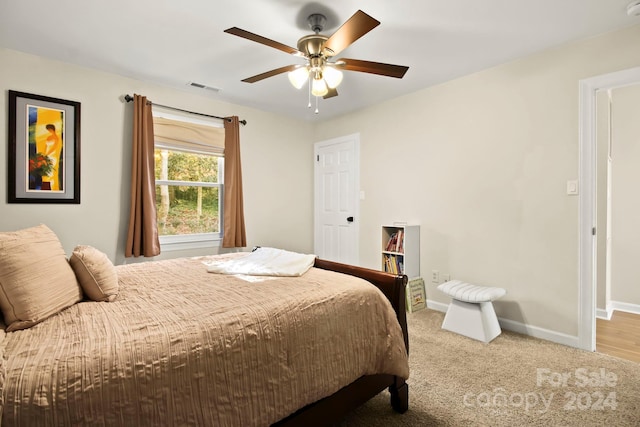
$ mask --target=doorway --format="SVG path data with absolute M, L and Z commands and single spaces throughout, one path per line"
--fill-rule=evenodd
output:
M 637 262 L 640 257 L 640 218 L 637 213 L 640 208 L 640 198 L 637 189 L 640 179 L 640 170 L 637 166 L 640 162 L 640 122 L 636 119 L 640 105 L 640 83 L 597 92 L 596 130 L 597 134 L 596 169 L 596 219 L 597 223 L 596 244 L 596 351 L 640 362 L 640 288 L 637 284 L 637 278 L 640 274 L 640 267 Z
M 640 67 L 594 77 L 580 81 L 579 87 L 580 93 L 580 131 L 579 138 L 580 166 L 579 185 L 581 189 L 579 203 L 579 287 L 580 291 L 579 314 L 579 329 L 578 333 L 579 347 L 589 351 L 596 351 L 596 304 L 597 244 L 596 234 L 605 230 L 598 231 L 596 222 L 597 216 L 596 192 L 597 130 L 597 96 L 598 92 L 604 91 L 640 83 Z
M 317 256 L 329 260 L 348 264 L 359 265 L 359 133 L 329 140 L 314 143 L 314 251 Z

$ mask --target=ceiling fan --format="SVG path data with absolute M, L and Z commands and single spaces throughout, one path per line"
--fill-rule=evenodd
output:
M 360 10 L 353 14 L 337 31 L 330 36 L 320 34 L 326 22 L 326 17 L 321 14 L 311 14 L 307 20 L 314 34 L 304 36 L 298 40 L 297 49 L 267 38 L 236 27 L 229 28 L 224 32 L 237 36 L 307 59 L 304 65 L 289 65 L 265 72 L 242 80 L 244 82 L 253 83 L 287 72 L 292 85 L 299 89 L 309 80 L 311 92 L 316 97 L 330 98 L 338 94 L 336 89 L 342 80 L 341 70 L 362 72 L 398 78 L 403 78 L 409 67 L 354 59 L 341 58 L 337 59 L 332 58 L 381 23 Z

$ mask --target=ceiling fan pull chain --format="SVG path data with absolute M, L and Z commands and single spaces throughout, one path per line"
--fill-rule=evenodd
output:
M 311 108 L 311 79 L 308 79 L 308 108 Z
M 316 96 L 315 98 L 316 102 L 315 114 L 318 114 L 319 113 L 318 106 L 318 101 L 319 103 L 318 98 L 320 98 Z

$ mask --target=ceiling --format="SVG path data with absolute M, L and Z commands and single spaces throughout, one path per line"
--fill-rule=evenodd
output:
M 235 0 L 226 2 L 207 0 L 34 0 L 28 1 L 0 0 L 0 46 L 163 85 L 228 102 L 252 107 L 304 120 L 324 120 L 558 45 L 640 23 L 640 17 L 626 15 L 628 0 L 400 0 L 392 2 L 388 0 L 329 0 L 315 3 L 302 0 Z M 308 92 L 291 87 L 285 73 L 253 84 L 241 82 L 244 78 L 287 65 L 300 63 L 304 60 L 278 50 L 225 33 L 225 29 L 236 26 L 295 48 L 299 38 L 313 32 L 307 27 L 306 16 L 319 12 L 328 16 L 324 34 L 330 35 L 359 8 L 382 23 L 337 56 L 409 66 L 409 70 L 403 79 L 346 71 L 337 97 L 319 100 L 319 114 L 308 108 Z M 189 86 L 190 81 L 217 88 L 218 92 Z

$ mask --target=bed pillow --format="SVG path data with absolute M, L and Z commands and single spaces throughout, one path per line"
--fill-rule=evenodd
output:
M 75 248 L 69 260 L 69 261 L 86 296 L 90 299 L 96 301 L 113 301 L 116 297 L 119 291 L 119 287 L 116 270 L 109 258 L 102 252 L 95 248 L 90 246 L 80 245 Z
M 54 232 L 44 225 L 34 227 L 13 232 L 0 232 L 0 305 L 8 331 L 13 331 L 30 327 L 74 304 L 82 299 L 82 291 L 68 262 L 63 248 Z

